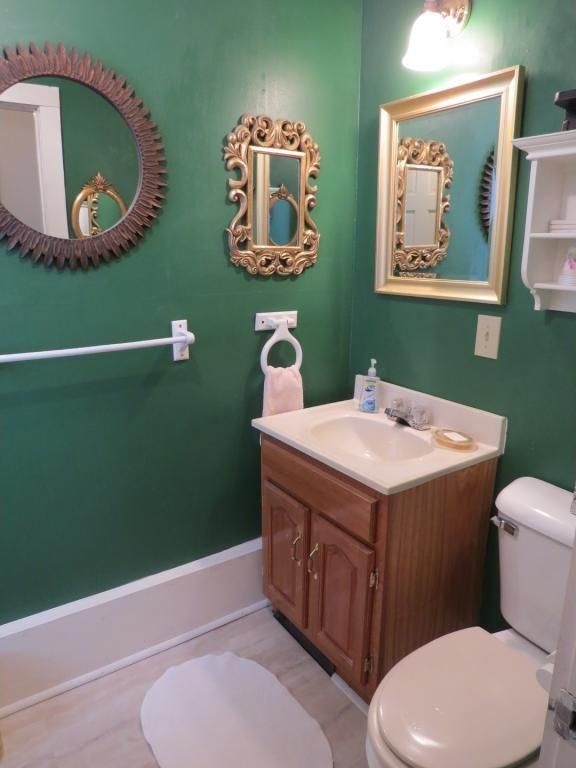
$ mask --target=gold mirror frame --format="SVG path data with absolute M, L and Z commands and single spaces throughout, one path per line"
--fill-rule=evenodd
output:
M 435 90 L 380 106 L 379 168 L 375 292 L 384 294 L 501 304 L 505 302 L 515 189 L 517 155 L 512 142 L 519 128 L 524 78 L 524 68 L 517 66 L 444 89 Z M 488 281 L 445 279 L 423 279 L 416 277 L 400 277 L 394 274 L 396 242 L 399 136 L 399 124 L 404 121 L 488 99 L 500 96 L 501 104 L 498 137 L 494 217 L 491 230 Z M 451 222 L 452 230 L 458 222 Z
M 310 213 L 316 206 L 317 187 L 310 182 L 317 177 L 320 170 L 320 156 L 318 146 L 307 131 L 304 122 L 294 122 L 284 119 L 274 120 L 266 115 L 254 116 L 245 114 L 232 133 L 227 136 L 227 144 L 224 150 L 224 158 L 227 170 L 240 172 L 240 177 L 228 179 L 229 192 L 228 199 L 240 207 L 227 230 L 231 264 L 242 267 L 252 275 L 270 276 L 276 274 L 283 276 L 299 275 L 307 268 L 315 264 L 317 259 L 320 236 Z M 298 207 L 298 228 L 295 245 L 258 245 L 253 242 L 253 207 L 252 203 L 254 179 L 251 164 L 251 149 L 300 159 L 300 191 Z
M 94 204 L 97 199 L 98 195 L 103 194 L 109 197 L 115 201 L 120 211 L 120 220 L 124 217 L 127 211 L 127 208 L 122 198 L 113 185 L 112 185 L 98 172 L 88 183 L 83 186 L 82 190 L 75 199 L 71 211 L 71 221 L 73 230 L 77 238 L 91 237 L 102 233 L 102 230 L 97 223 L 96 219 L 98 206 Z M 82 231 L 80 221 L 80 213 L 82 206 L 87 201 L 89 205 L 89 219 L 90 233 L 86 234 Z
M 401 140 L 398 149 L 395 241 L 393 259 L 394 271 L 399 270 L 401 277 L 416 277 L 420 278 L 433 277 L 430 273 L 416 271 L 433 268 L 445 258 L 450 240 L 450 230 L 446 223 L 445 214 L 450 210 L 450 196 L 448 192 L 452 184 L 454 165 L 443 143 L 432 140 L 427 141 L 419 139 L 406 138 Z M 426 167 L 438 171 L 440 178 L 438 188 L 436 231 L 434 242 L 427 245 L 405 246 L 405 233 L 407 172 L 410 166 Z

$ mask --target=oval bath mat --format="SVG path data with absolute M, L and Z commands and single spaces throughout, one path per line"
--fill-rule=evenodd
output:
M 141 722 L 144 735 L 161 768 L 279 768 L 332 768 L 333 762 L 330 746 L 318 723 L 310 716 L 273 674 L 258 664 L 229 653 L 201 657 L 170 669 L 155 683 L 145 696 L 141 712 Z

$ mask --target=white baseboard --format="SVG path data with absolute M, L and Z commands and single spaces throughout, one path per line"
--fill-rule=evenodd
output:
M 364 715 L 368 716 L 369 706 L 338 674 L 334 674 L 331 679 L 335 686 L 341 690 L 349 699 Z
M 0 714 L 1 718 L 191 639 L 268 605 L 261 588 L 261 540 L 257 539 L 205 558 L 69 604 L 0 626 Z

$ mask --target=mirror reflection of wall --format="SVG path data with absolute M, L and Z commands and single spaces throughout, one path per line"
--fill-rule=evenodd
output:
M 82 84 L 62 78 L 42 77 L 16 85 L 0 96 L 0 201 L 16 217 L 36 230 L 54 236 L 69 239 L 75 237 L 70 214 L 75 199 L 82 187 L 98 170 L 113 179 L 120 195 L 130 204 L 137 193 L 139 174 L 139 158 L 133 135 L 120 114 L 105 98 Z M 103 231 L 118 222 L 117 205 L 114 210 L 100 200 Z
M 442 173 L 441 169 L 434 169 L 423 166 L 407 166 L 406 171 L 406 181 L 404 223 L 404 247 L 438 247 L 438 234 L 441 211 Z
M 116 225 L 123 215 L 122 209 L 112 197 L 106 194 L 100 193 L 95 194 L 97 209 L 96 221 L 100 232 L 106 231 Z
M 297 238 L 298 216 L 298 206 L 293 196 L 289 193 L 283 184 L 276 191 L 272 187 L 269 204 L 269 239 L 270 243 L 278 246 L 287 245 L 294 245 Z
M 446 258 L 435 267 L 438 279 L 488 281 L 490 254 L 490 237 L 486 235 L 478 219 L 479 183 L 488 154 L 498 143 L 498 138 L 501 104 L 501 97 L 492 97 L 483 100 L 449 109 L 437 111 L 421 117 L 404 120 L 399 124 L 399 139 L 416 136 L 424 140 L 435 139 L 444 143 L 450 156 L 454 162 L 454 174 L 451 192 L 451 204 L 447 219 L 451 232 L 450 241 Z
M 293 154 L 270 153 L 265 150 L 256 149 L 252 151 L 253 165 L 253 241 L 255 246 L 278 245 L 298 245 L 300 185 L 301 181 L 301 158 Z

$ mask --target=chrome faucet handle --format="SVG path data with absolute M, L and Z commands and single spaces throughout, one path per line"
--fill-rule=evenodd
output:
M 418 430 L 425 430 L 430 429 L 431 417 L 430 409 L 426 406 L 417 404 L 411 409 L 410 420 L 412 427 Z

